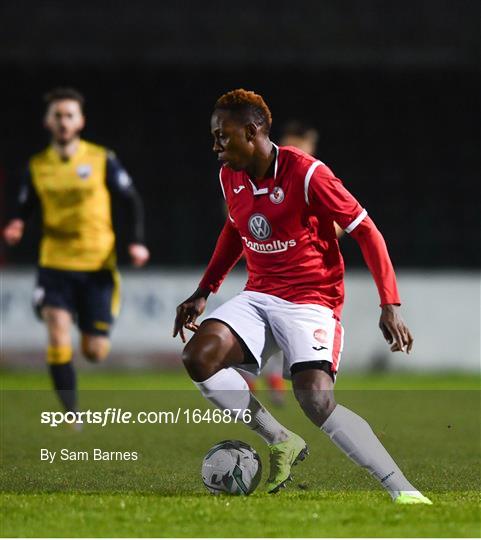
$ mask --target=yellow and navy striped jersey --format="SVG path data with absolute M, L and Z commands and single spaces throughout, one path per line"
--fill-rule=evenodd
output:
M 40 202 L 43 230 L 39 258 L 39 266 L 65 270 L 91 271 L 115 267 L 115 236 L 112 224 L 111 193 L 120 194 L 128 203 L 133 223 L 132 241 L 141 243 L 143 234 L 142 204 L 132 184 L 130 177 L 114 155 L 104 147 L 81 140 L 75 154 L 70 159 L 62 159 L 52 146 L 33 156 L 29 162 L 27 174 L 19 196 L 19 204 L 16 217 L 26 219 L 36 204 Z

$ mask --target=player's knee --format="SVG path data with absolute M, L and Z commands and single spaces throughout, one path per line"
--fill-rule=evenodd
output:
M 82 339 L 81 347 L 83 356 L 89 361 L 95 363 L 100 363 L 106 359 L 110 351 L 110 342 L 106 339 L 90 339 L 84 336 Z
M 223 367 L 221 362 L 216 353 L 215 349 L 207 341 L 197 342 L 194 338 L 185 346 L 182 356 L 183 363 L 190 377 L 195 381 L 203 381 L 212 376 Z
M 207 379 L 209 376 L 210 371 L 209 367 L 208 356 L 204 348 L 192 346 L 189 344 L 183 349 L 182 360 L 184 365 L 190 377 L 194 380 L 201 381 Z
M 92 347 L 86 346 L 88 347 L 82 347 L 82 353 L 85 358 L 89 361 L 93 363 L 99 363 L 105 360 L 108 355 L 108 351 L 98 347 Z
M 296 399 L 305 413 L 312 419 L 317 419 L 316 423 L 322 423 L 327 419 L 334 409 L 336 404 L 332 390 L 323 390 L 313 385 L 313 387 L 304 387 L 301 389 L 295 389 L 294 391 Z
M 296 398 L 306 415 L 317 424 L 325 421 L 334 409 L 336 405 L 333 388 L 333 382 L 331 375 L 322 370 L 316 369 L 297 371 L 292 377 L 294 394 Z

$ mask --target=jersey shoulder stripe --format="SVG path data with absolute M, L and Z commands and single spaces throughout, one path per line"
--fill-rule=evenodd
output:
M 319 167 L 325 169 L 326 174 L 332 175 L 332 173 L 328 167 L 321 161 L 297 148 L 289 146 L 279 148 L 281 149 L 283 154 L 283 164 L 286 164 L 289 168 L 294 166 L 303 183 L 304 197 L 306 204 L 309 205 L 309 195 L 308 195 L 310 180 L 315 170 Z
M 317 167 L 321 165 L 321 161 L 314 161 L 310 166 L 305 176 L 304 181 L 304 193 L 305 201 L 309 206 L 309 198 L 308 193 L 310 181 L 313 174 Z
M 223 197 L 226 201 L 226 194 L 225 189 L 223 183 L 223 178 L 222 173 L 224 169 L 224 166 L 222 166 L 219 171 L 219 180 L 221 189 L 223 196 Z

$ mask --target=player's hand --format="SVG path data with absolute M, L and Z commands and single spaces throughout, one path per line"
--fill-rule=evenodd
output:
M 413 345 L 413 338 L 408 328 L 404 322 L 399 312 L 399 307 L 393 304 L 383 305 L 379 325 L 385 339 L 391 346 L 391 351 L 394 352 L 401 351 L 409 354 Z
M 150 257 L 150 253 L 146 246 L 139 244 L 130 244 L 128 247 L 128 252 L 132 263 L 134 267 L 141 267 L 146 264 Z
M 197 289 L 191 296 L 177 307 L 173 331 L 173 335 L 174 339 L 178 334 L 184 344 L 186 341 L 184 331 L 184 327 L 196 333 L 198 326 L 195 320 L 204 312 L 208 296 L 211 292 L 209 290 L 201 289 Z
M 19 219 L 12 219 L 7 225 L 4 229 L 3 234 L 4 239 L 7 244 L 11 246 L 16 245 L 21 239 L 23 235 L 24 229 L 25 224 L 23 220 Z

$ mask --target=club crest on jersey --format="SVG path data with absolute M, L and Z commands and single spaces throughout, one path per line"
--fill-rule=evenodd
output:
M 327 336 L 327 332 L 324 329 L 320 328 L 314 331 L 313 336 L 319 343 L 324 344 L 328 342 Z
M 276 186 L 272 191 L 269 196 L 269 198 L 273 204 L 278 204 L 282 203 L 285 197 L 284 192 L 280 187 Z
M 248 226 L 251 233 L 254 238 L 261 241 L 266 240 L 271 236 L 272 230 L 271 226 L 265 216 L 261 214 L 253 214 L 250 218 L 248 222 Z
M 77 167 L 77 173 L 80 178 L 80 179 L 85 180 L 89 178 L 92 172 L 92 166 L 88 164 L 82 164 Z

